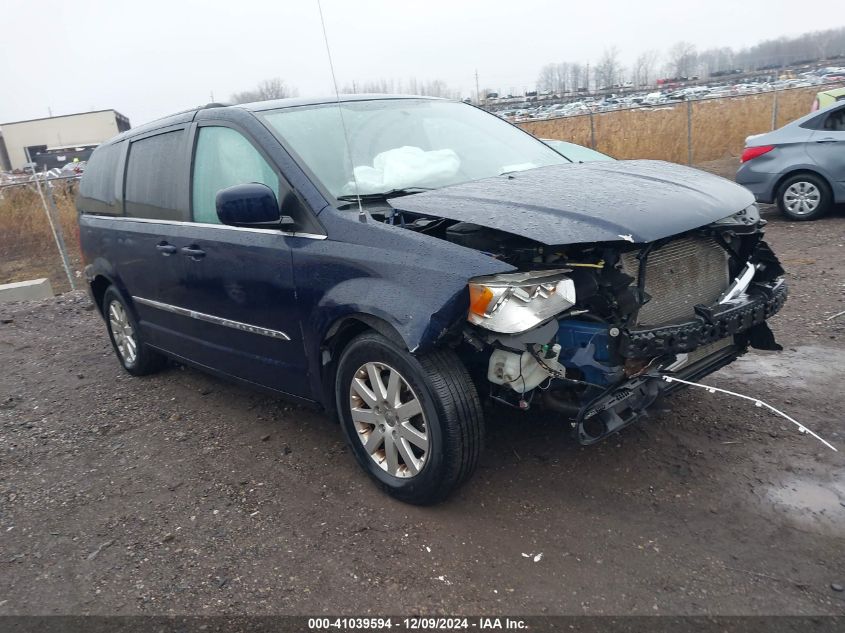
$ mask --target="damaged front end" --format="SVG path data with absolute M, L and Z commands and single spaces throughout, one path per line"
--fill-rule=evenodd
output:
M 581 444 L 592 444 L 638 419 L 664 394 L 682 384 L 661 380 L 663 374 L 694 381 L 733 361 L 749 347 L 771 350 L 780 349 L 766 321 L 781 309 L 788 295 L 780 264 L 762 237 L 764 223 L 753 205 L 737 214 L 698 229 L 644 244 L 625 241 L 552 247 L 511 241 L 507 235 L 460 223 L 449 228 L 450 240 L 480 249 L 517 266 L 521 272 L 475 278 L 469 283 L 470 305 L 463 337 L 468 361 L 493 400 L 523 410 L 536 406 L 565 416 Z

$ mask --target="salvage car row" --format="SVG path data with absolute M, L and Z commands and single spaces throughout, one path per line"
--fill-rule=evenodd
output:
M 821 76 L 811 75 L 804 77 L 733 84 L 696 85 L 677 88 L 634 92 L 627 94 L 609 94 L 602 96 L 583 96 L 564 100 L 547 95 L 534 101 L 525 100 L 504 106 L 494 102 L 485 104 L 499 116 L 513 122 L 521 122 L 636 108 L 670 106 L 693 100 L 714 99 L 754 94 L 786 89 L 828 85 L 841 86 L 845 78 L 845 68 L 840 73 Z M 821 97 L 814 109 L 826 105 L 825 98 Z M 827 90 L 821 90 L 820 95 L 826 94 Z

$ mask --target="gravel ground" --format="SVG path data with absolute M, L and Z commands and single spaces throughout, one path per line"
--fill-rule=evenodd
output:
M 150 378 L 132 378 L 121 370 L 108 344 L 104 326 L 84 295 L 76 293 L 47 301 L 0 306 L 0 614 L 394 614 L 414 612 L 453 614 L 845 614 L 845 459 L 763 410 L 741 401 L 692 389 L 671 397 L 666 409 L 593 448 L 579 448 L 556 420 L 490 413 L 488 446 L 476 476 L 446 503 L 429 509 L 403 505 L 379 493 L 357 468 L 336 424 L 319 414 L 178 366 Z M 710 384 L 758 396 L 788 412 L 845 450 L 842 379 L 845 369 L 845 318 L 824 320 L 845 308 L 845 212 L 814 223 L 792 224 L 767 209 L 768 237 L 789 271 L 792 297 L 772 326 L 786 349 L 780 354 L 754 352 L 707 379 Z

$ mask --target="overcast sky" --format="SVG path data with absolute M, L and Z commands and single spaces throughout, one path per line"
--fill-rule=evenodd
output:
M 3 0 L 0 63 L 0 122 L 47 116 L 99 109 L 113 108 L 128 116 L 134 125 L 214 99 L 226 101 L 233 92 L 249 89 L 265 78 L 282 77 L 303 96 L 331 94 L 332 87 L 316 0 L 206 0 L 199 2 L 179 0 L 34 2 L 30 0 Z M 843 25 L 845 21 L 839 0 L 815 0 L 804 10 L 793 0 L 605 0 L 601 2 L 534 0 L 323 0 L 323 8 L 339 84 L 383 78 L 442 79 L 468 96 L 474 95 L 476 68 L 481 87 L 522 90 L 533 86 L 540 68 L 549 61 L 596 62 L 606 46 L 616 45 L 626 66 L 644 49 L 665 50 L 678 40 L 688 40 L 701 49 L 722 45 L 740 48 L 764 39 Z

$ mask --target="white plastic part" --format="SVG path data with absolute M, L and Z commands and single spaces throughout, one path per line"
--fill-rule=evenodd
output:
M 719 304 L 723 304 L 734 300 L 744 294 L 751 282 L 757 271 L 756 266 L 749 262 L 742 273 L 735 279 L 719 300 Z
M 525 393 L 533 390 L 553 375 L 550 371 L 540 364 L 532 354 L 526 351 L 520 355 L 516 353 L 500 349 L 496 349 L 491 355 L 488 367 L 488 379 L 491 383 L 509 386 L 518 393 Z M 560 346 L 556 344 L 552 349 L 554 355 L 550 358 L 543 358 L 543 363 L 561 376 L 565 373 L 565 368 L 558 363 L 558 356 L 560 352 Z
M 776 414 L 786 419 L 796 425 L 800 433 L 808 433 L 833 451 L 839 452 L 834 446 L 811 430 L 785 413 L 759 399 L 723 389 L 680 379 L 672 376 L 662 375 L 662 379 L 667 382 L 678 382 L 687 385 L 704 389 L 710 393 L 719 392 L 753 402 L 756 407 L 764 407 Z

